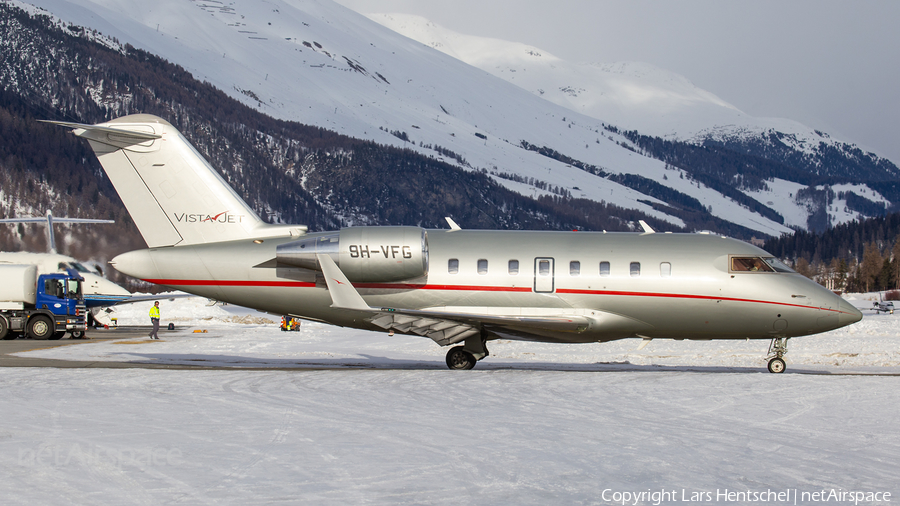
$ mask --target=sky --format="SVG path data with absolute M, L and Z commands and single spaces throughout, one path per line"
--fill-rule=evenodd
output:
M 874 151 L 900 165 L 900 99 L 898 95 L 900 72 L 900 33 L 895 26 L 900 19 L 900 2 L 884 0 L 865 2 L 822 0 L 723 2 L 716 0 L 665 2 L 645 0 L 613 1 L 591 0 L 459 0 L 452 2 L 432 0 L 336 0 L 343 5 L 361 13 L 406 13 L 419 15 L 456 32 L 526 43 L 573 62 L 643 61 L 680 74 L 752 116 L 789 118 Z

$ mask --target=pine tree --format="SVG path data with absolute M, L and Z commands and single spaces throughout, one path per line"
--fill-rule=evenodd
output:
M 862 262 L 860 268 L 860 278 L 867 293 L 874 286 L 883 267 L 883 259 L 876 243 L 873 241 L 865 245 Z

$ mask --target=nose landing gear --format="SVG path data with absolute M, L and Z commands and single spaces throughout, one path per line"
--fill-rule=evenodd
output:
M 770 373 L 782 373 L 786 369 L 786 365 L 783 359 L 783 355 L 787 353 L 787 340 L 790 338 L 777 337 L 772 339 L 768 352 L 768 369 Z

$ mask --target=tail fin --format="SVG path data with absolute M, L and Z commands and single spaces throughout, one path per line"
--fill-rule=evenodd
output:
M 54 254 L 57 253 L 54 230 L 53 227 L 54 222 L 61 223 L 89 223 L 93 224 L 100 223 L 115 223 L 115 220 L 88 219 L 72 218 L 54 218 L 48 209 L 46 218 L 28 217 L 16 218 L 0 219 L 0 223 L 47 223 L 47 231 L 48 253 Z
M 87 139 L 149 247 L 196 244 L 286 235 L 300 235 L 306 231 L 302 226 L 276 227 L 265 224 L 179 132 L 171 124 L 156 116 L 139 114 L 121 117 L 104 124 L 93 125 L 59 122 L 48 122 L 73 129 L 75 135 Z

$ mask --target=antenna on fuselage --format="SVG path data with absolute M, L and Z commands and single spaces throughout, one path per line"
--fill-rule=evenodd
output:
M 76 218 L 54 218 L 51 211 L 48 210 L 46 217 L 28 217 L 0 219 L 0 223 L 47 223 L 48 253 L 57 253 L 55 238 L 53 228 L 54 221 L 60 223 L 115 223 L 115 220 L 86 219 Z
M 462 229 L 453 219 L 449 217 L 445 217 L 445 219 L 448 223 L 450 227 L 451 231 L 453 231 L 462 230 Z

